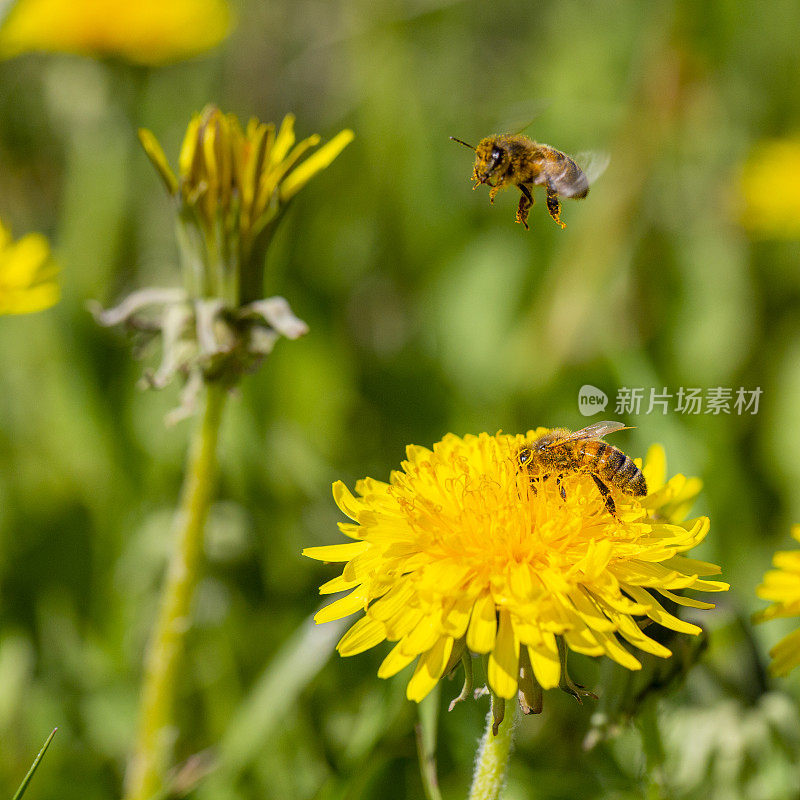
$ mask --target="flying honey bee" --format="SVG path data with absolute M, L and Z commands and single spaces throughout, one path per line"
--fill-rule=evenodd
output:
M 607 434 L 627 428 L 623 423 L 603 420 L 573 433 L 564 428 L 554 429 L 520 448 L 516 456 L 519 466 L 526 470 L 531 482 L 545 480 L 554 475 L 562 500 L 567 498 L 561 479 L 568 474 L 589 474 L 594 481 L 610 514 L 616 517 L 616 507 L 607 483 L 628 495 L 639 497 L 647 495 L 647 487 L 643 473 L 630 458 L 617 448 L 602 441 Z
M 538 143 L 521 134 L 504 134 L 483 138 L 476 148 L 455 137 L 451 139 L 475 151 L 476 156 L 472 177 L 474 190 L 484 183 L 491 187 L 489 197 L 492 204 L 498 192 L 507 185 L 515 185 L 522 192 L 516 214 L 516 221 L 528 229 L 527 221 L 534 199 L 532 190 L 535 185 L 545 186 L 547 208 L 551 218 L 564 229 L 566 225 L 560 219 L 560 197 L 581 199 L 587 196 L 591 179 L 595 178 L 604 170 L 608 160 L 605 156 L 590 157 L 594 163 L 584 171 L 571 157 L 549 145 Z

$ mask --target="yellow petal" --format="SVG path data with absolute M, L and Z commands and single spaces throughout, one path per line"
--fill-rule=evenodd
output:
M 432 648 L 441 635 L 435 620 L 430 616 L 424 616 L 412 631 L 405 636 L 405 640 L 404 648 L 407 653 L 420 653 L 428 650 Z
M 528 645 L 528 652 L 536 679 L 543 689 L 555 688 L 559 685 L 561 674 L 561 665 L 555 638 L 552 634 L 544 633 L 540 645 Z
M 358 515 L 362 507 L 342 481 L 336 481 L 332 487 L 334 500 L 339 508 L 352 520 L 358 521 Z
M 659 490 L 664 486 L 666 478 L 666 455 L 663 447 L 659 444 L 654 444 L 649 449 L 647 453 L 642 471 L 644 475 L 649 493 L 651 494 Z
M 196 157 L 199 142 L 198 137 L 200 127 L 202 123 L 200 115 L 195 115 L 191 120 L 187 128 L 178 158 L 179 173 L 183 181 L 190 181 L 193 176 Z
M 391 677 L 399 672 L 407 666 L 417 657 L 417 653 L 411 654 L 407 654 L 402 647 L 404 640 L 400 640 L 392 649 L 381 664 L 378 670 L 378 677 L 385 679 Z
M 715 608 L 715 604 L 688 597 L 682 595 L 678 595 L 665 589 L 658 589 L 660 594 L 679 605 L 706 610 Z
M 440 678 L 448 662 L 453 645 L 453 639 L 449 637 L 441 637 L 429 651 L 421 655 L 415 671 L 408 684 L 406 694 L 408 699 L 419 703 L 434 687 Z
M 672 653 L 668 648 L 647 636 L 637 624 L 629 617 L 621 615 L 617 618 L 619 635 L 631 644 L 643 651 L 659 657 L 666 658 L 670 657 Z
M 651 619 L 664 627 L 683 633 L 698 634 L 702 632 L 702 629 L 695 625 L 679 619 L 666 611 L 650 593 L 639 587 L 635 586 L 626 586 L 625 590 L 630 593 L 633 598 L 643 605 L 651 605 L 646 615 Z
M 321 595 L 334 593 L 347 590 L 352 588 L 360 582 L 356 581 L 348 581 L 342 576 L 338 576 L 320 586 L 319 592 Z
M 360 541 L 351 543 L 332 545 L 325 545 L 305 548 L 301 554 L 316 560 L 328 562 L 346 562 L 350 561 L 370 548 L 372 546 L 367 542 Z
M 499 623 L 495 645 L 489 657 L 487 675 L 489 684 L 495 694 L 504 698 L 509 699 L 515 696 L 518 688 L 519 674 L 519 641 L 517 637 L 508 610 L 501 609 L 499 616 Z
M 373 618 L 383 621 L 389 620 L 406 607 L 415 594 L 413 584 L 409 581 L 394 585 L 383 597 L 372 605 L 370 613 Z
M 328 166 L 353 139 L 355 134 L 350 130 L 343 130 L 298 166 L 285 178 L 280 187 L 281 199 L 286 202 L 297 193 L 314 175 Z
M 597 606 L 585 593 L 580 586 L 576 590 L 569 594 L 569 598 L 575 606 L 579 616 L 592 630 L 607 631 L 613 631 L 616 627 L 601 611 Z
M 348 595 L 333 602 L 318 611 L 314 617 L 315 622 L 319 624 L 343 618 L 358 611 L 363 611 L 366 605 L 367 597 L 365 590 L 362 588 L 353 591 Z
M 360 653 L 377 645 L 385 639 L 385 628 L 382 623 L 365 616 L 355 623 L 344 635 L 337 645 L 337 649 L 342 656 L 350 656 Z
M 596 632 L 595 636 L 607 654 L 615 661 L 622 666 L 633 671 L 641 669 L 641 662 L 622 646 L 613 634 L 608 634 Z
M 475 602 L 467 632 L 467 647 L 475 653 L 489 653 L 494 646 L 497 623 L 496 616 L 496 607 L 491 595 L 485 594 Z
M 161 177 L 170 195 L 176 195 L 178 191 L 178 181 L 169 164 L 162 148 L 160 144 L 152 132 L 141 127 L 138 131 L 138 137 L 145 152 Z
M 293 114 L 287 114 L 284 118 L 279 129 L 274 143 L 271 150 L 267 155 L 272 165 L 278 165 L 285 157 L 294 143 L 295 139 L 294 127 L 295 117 Z

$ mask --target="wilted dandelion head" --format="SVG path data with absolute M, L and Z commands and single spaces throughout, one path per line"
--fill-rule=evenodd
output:
M 699 482 L 679 475 L 665 483 L 663 450 L 652 448 L 644 470 L 651 493 L 641 499 L 615 493 L 617 516 L 610 515 L 590 475 L 575 473 L 564 477 L 565 501 L 551 480 L 533 487 L 515 459 L 521 445 L 546 431 L 542 429 L 523 435 L 446 436 L 430 450 L 410 445 L 406 459 L 386 483 L 368 478 L 357 482 L 355 496 L 340 481 L 333 485 L 336 504 L 353 522 L 339 524 L 352 543 L 308 548 L 303 553 L 318 560 L 346 563 L 342 574 L 322 586 L 321 593 L 350 592 L 318 612 L 316 622 L 335 620 L 361 610 L 363 614 L 337 645 L 342 656 L 354 655 L 387 640 L 396 643 L 381 665 L 378 675 L 388 678 L 418 658 L 406 695 L 419 702 L 466 651 L 488 655 L 488 682 L 493 693 L 504 698 L 514 697 L 526 668 L 544 689 L 557 686 L 563 676 L 558 637 L 573 651 L 593 656 L 606 655 L 631 670 L 640 669 L 640 661 L 623 643 L 666 658 L 671 652 L 644 633 L 638 622 L 648 619 L 674 630 L 696 634 L 701 629 L 668 613 L 659 601 L 660 597 L 697 608 L 712 608 L 710 604 L 675 594 L 684 588 L 722 592 L 728 585 L 699 577 L 720 572 L 717 566 L 682 556 L 704 538 L 710 525 L 707 517 L 683 521 L 687 507 L 699 490 Z

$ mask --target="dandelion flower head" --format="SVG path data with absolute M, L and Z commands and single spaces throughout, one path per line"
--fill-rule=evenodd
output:
M 632 671 L 642 664 L 623 644 L 667 658 L 670 651 L 643 632 L 637 621 L 647 618 L 667 628 L 696 635 L 701 629 L 670 614 L 660 602 L 664 598 L 695 608 L 711 608 L 713 604 L 676 594 L 682 590 L 725 591 L 728 585 L 701 577 L 718 573 L 720 567 L 681 555 L 703 540 L 710 526 L 706 517 L 684 521 L 689 506 L 699 490 L 700 481 L 679 475 L 666 482 L 663 449 L 652 447 L 643 470 L 651 493 L 638 499 L 614 491 L 616 515 L 610 515 L 590 475 L 578 473 L 563 476 L 564 500 L 551 479 L 534 486 L 517 465 L 516 455 L 524 444 L 547 432 L 543 428 L 523 435 L 447 435 L 431 449 L 409 445 L 406 459 L 387 483 L 368 478 L 357 482 L 355 496 L 340 482 L 333 484 L 334 497 L 340 509 L 353 521 L 339 526 L 352 543 L 308 548 L 303 553 L 318 560 L 346 563 L 342 574 L 322 586 L 321 593 L 350 592 L 319 611 L 316 622 L 335 620 L 360 611 L 365 612 L 337 644 L 342 656 L 354 655 L 388 640 L 396 643 L 379 668 L 379 677 L 389 677 L 419 659 L 406 691 L 408 698 L 419 702 L 467 651 L 488 655 L 487 680 L 494 695 L 513 698 L 527 669 L 544 689 L 558 686 L 563 676 L 558 637 L 570 650 L 592 656 L 606 655 Z

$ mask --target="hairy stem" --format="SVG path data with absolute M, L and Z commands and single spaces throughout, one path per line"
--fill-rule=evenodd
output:
M 126 776 L 125 800 L 147 800 L 163 791 L 172 749 L 176 734 L 173 712 L 176 682 L 186 634 L 190 626 L 190 611 L 195 588 L 198 581 L 205 523 L 211 501 L 216 469 L 216 453 L 221 417 L 227 392 L 223 386 L 209 385 L 206 389 L 205 404 L 195 430 L 188 457 L 180 504 L 175 520 L 174 547 L 165 578 L 159 612 L 146 654 L 141 695 L 138 733 Z
M 487 717 L 487 726 L 479 746 L 469 800 L 497 800 L 503 787 L 506 769 L 511 750 L 516 717 L 516 700 L 513 704 L 493 696 L 493 703 L 503 703 L 505 708 L 499 710 L 504 713 L 495 735 L 493 731 L 498 709 L 492 708 Z

